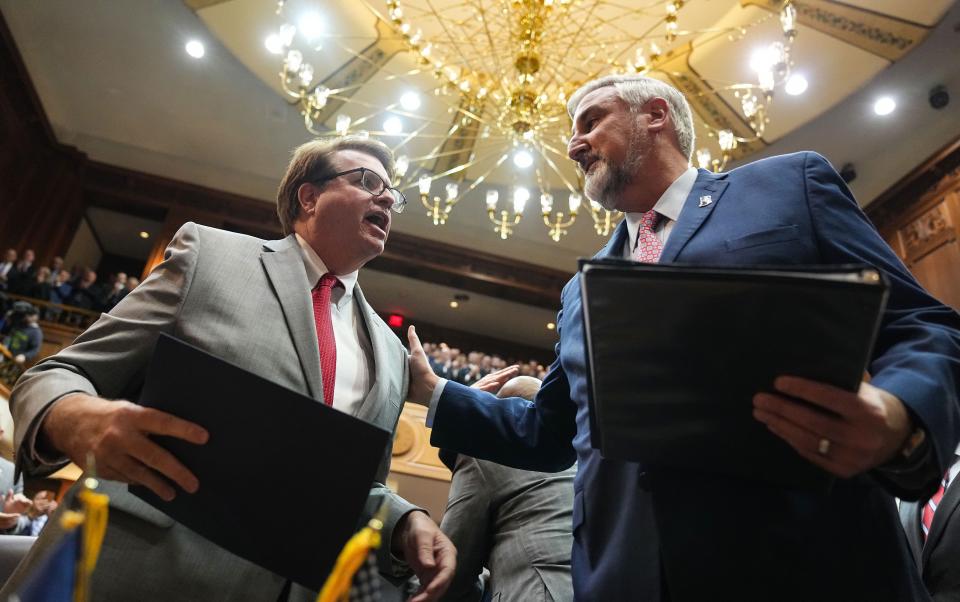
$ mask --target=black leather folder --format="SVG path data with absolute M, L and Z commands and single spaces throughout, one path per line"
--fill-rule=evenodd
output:
M 361 514 L 390 434 L 385 430 L 271 382 L 169 336 L 161 335 L 148 370 L 139 403 L 199 424 L 210 432 L 207 444 L 200 446 L 164 436 L 156 439 L 199 478 L 199 491 L 193 495 L 179 490 L 174 500 L 167 503 L 145 488 L 130 486 L 131 491 L 175 520 L 235 554 L 312 589 L 319 589 L 333 566 L 339 551 L 360 525 Z
M 888 294 L 883 274 L 866 266 L 838 266 L 783 269 L 654 265 L 614 260 L 583 260 L 580 267 L 588 367 L 592 444 L 605 458 L 639 462 L 646 465 L 715 472 L 797 488 L 827 490 L 832 483 L 828 474 L 803 458 L 752 416 L 754 393 L 773 390 L 772 383 L 777 375 L 794 375 L 825 382 L 847 390 L 856 391 L 866 368 Z

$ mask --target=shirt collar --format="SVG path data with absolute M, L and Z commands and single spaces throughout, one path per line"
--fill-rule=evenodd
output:
M 322 260 L 314 250 L 299 234 L 295 233 L 296 240 L 301 250 L 301 254 L 304 264 L 310 289 L 314 287 L 322 276 L 329 271 Z M 338 293 L 339 287 L 334 289 L 333 294 L 338 308 L 342 308 L 343 304 L 351 298 L 358 279 L 358 270 L 350 273 L 336 276 L 343 285 L 343 293 Z M 335 299 L 337 294 L 342 294 L 341 298 Z
M 664 192 L 653 207 L 655 211 L 668 220 L 674 221 L 678 219 L 686 200 L 693 188 L 699 171 L 691 166 L 678 177 Z M 625 215 L 626 219 L 631 253 L 635 250 L 638 230 L 643 213 L 639 212 L 627 212 Z M 661 220 L 661 224 L 666 223 Z

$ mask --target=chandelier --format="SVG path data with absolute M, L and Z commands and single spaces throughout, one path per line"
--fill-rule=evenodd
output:
M 707 0 L 659 0 L 641 4 L 603 0 L 386 0 L 381 6 L 367 5 L 376 20 L 375 43 L 350 51 L 362 63 L 349 78 L 334 74 L 319 81 L 308 53 L 321 49 L 318 42 L 306 43 L 293 24 L 282 23 L 267 44 L 282 60 L 280 75 L 283 90 L 303 116 L 306 129 L 317 135 L 374 135 L 391 146 L 397 157 L 397 187 L 419 197 L 428 218 L 437 226 L 445 224 L 460 201 L 483 202 L 494 233 L 504 240 L 513 234 L 531 198 L 539 197 L 539 213 L 550 239 L 559 242 L 582 214 L 590 215 L 596 234 L 607 237 L 621 216 L 584 197 L 582 177 L 565 155 L 571 127 L 565 104 L 572 93 L 586 81 L 611 73 L 640 73 L 670 82 L 690 98 L 702 146 L 694 154 L 698 166 L 720 172 L 731 159 L 747 155 L 763 136 L 776 90 L 786 82 L 791 70 L 791 48 L 796 36 L 796 10 L 789 0 L 765 0 L 767 11 L 750 23 L 724 26 L 701 15 L 711 3 Z M 692 75 L 687 59 L 694 50 L 708 44 L 743 44 L 753 29 L 779 17 L 779 39 L 755 53 L 751 60 L 755 80 L 714 82 Z M 387 77 L 397 80 L 417 79 L 417 89 L 444 102 L 446 115 L 424 114 L 418 94 L 410 91 L 392 102 L 365 103 L 355 98 L 366 73 L 378 71 L 397 54 L 407 54 L 411 68 Z M 365 109 L 361 116 L 346 114 L 347 107 Z M 284 0 L 278 1 L 277 14 L 284 18 Z

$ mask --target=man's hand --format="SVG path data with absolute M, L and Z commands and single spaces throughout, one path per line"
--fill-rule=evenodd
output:
M 829 385 L 797 377 L 781 376 L 774 383 L 777 394 L 759 393 L 754 396 L 754 417 L 785 441 L 805 458 L 835 475 L 847 478 L 877 467 L 891 460 L 904 444 L 912 429 L 911 421 L 902 402 L 890 393 L 863 381 L 857 393 L 848 392 Z M 817 407 L 799 403 L 793 399 L 802 400 Z
M 15 493 L 11 488 L 4 497 L 2 510 L 4 513 L 17 514 L 22 514 L 29 510 L 32 505 L 32 501 L 21 493 Z
M 519 366 L 512 365 L 490 373 L 480 379 L 470 387 L 479 389 L 489 393 L 496 394 L 507 381 L 519 375 Z
M 146 486 L 162 499 L 169 501 L 175 497 L 175 490 L 166 479 L 172 481 L 188 492 L 195 492 L 199 485 L 197 478 L 171 454 L 151 440 L 147 435 L 163 435 L 179 438 L 198 445 L 206 443 L 209 434 L 202 427 L 157 410 L 143 407 L 126 401 L 110 401 L 84 394 L 74 394 L 62 398 L 54 404 L 41 426 L 42 434 L 53 447 L 66 455 L 82 468 L 87 469 L 88 456 L 94 459 L 97 476 L 109 479 Z
M 4 531 L 8 531 L 12 529 L 18 525 L 19 519 L 20 514 L 16 513 L 0 513 L 0 530 Z
M 35 518 L 39 516 L 52 514 L 58 506 L 54 492 L 47 490 L 42 490 L 36 494 L 33 500 L 33 505 L 30 514 L 31 518 Z
M 410 381 L 408 395 L 408 400 L 424 405 L 428 405 L 434 390 L 438 384 L 439 378 L 433 372 L 413 325 L 408 327 L 408 340 L 410 352 L 409 363 Z
M 456 565 L 456 550 L 453 544 L 440 530 L 436 523 L 423 512 L 415 510 L 405 515 L 396 526 L 391 543 L 391 549 L 395 555 L 404 558 L 414 571 L 422 585 L 418 593 L 408 602 L 428 602 L 439 599 L 446 591 L 452 579 Z

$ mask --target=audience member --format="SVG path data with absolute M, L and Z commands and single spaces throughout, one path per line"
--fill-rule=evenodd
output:
M 3 344 L 13 356 L 13 361 L 17 364 L 23 365 L 38 354 L 43 340 L 43 333 L 38 323 L 39 313 L 36 307 L 29 303 L 22 301 L 16 301 L 9 313 L 4 326 Z
M 50 268 L 43 266 L 38 269 L 33 284 L 23 293 L 28 296 L 43 301 L 49 301 L 53 287 L 50 281 L 50 276 L 51 272 Z
M 935 602 L 960 601 L 960 487 L 957 483 L 960 472 L 960 445 L 955 449 L 953 461 L 943 476 L 939 488 L 930 499 L 919 502 L 902 501 L 899 508 L 901 521 L 907 534 L 907 539 L 924 583 Z
M 25 250 L 21 259 L 16 264 L 14 268 L 10 270 L 7 276 L 8 286 L 9 291 L 15 294 L 25 294 L 32 286 L 36 272 L 36 268 L 34 264 L 35 254 L 32 249 Z
M 576 465 L 556 474 L 521 470 L 474 458 L 445 449 L 440 451 L 440 458 L 453 473 L 448 503 L 440 526 L 458 549 L 458 567 L 444 601 L 508 600 L 539 601 L 573 601 L 570 565 L 572 545 L 573 482 Z M 540 380 L 527 376 L 518 376 L 505 383 L 497 394 L 500 398 L 517 396 L 532 401 L 540 387 Z M 483 587 L 479 577 L 484 567 L 490 571 L 489 579 Z M 474 384 L 475 388 L 485 388 L 482 380 Z
M 8 279 L 11 272 L 15 269 L 17 257 L 17 253 L 15 249 L 11 248 L 5 251 L 3 260 L 0 264 L 0 290 L 8 290 Z
M 104 301 L 104 311 L 108 311 L 118 304 L 129 292 L 127 285 L 128 276 L 123 272 L 120 272 L 111 278 L 113 282 L 109 292 Z
M 22 476 L 14 481 L 15 468 L 13 463 L 4 458 L 0 457 L 0 497 L 2 497 L 2 507 L 0 513 L 0 534 L 9 535 L 31 535 L 36 536 L 47 522 L 47 517 L 56 510 L 57 504 L 54 494 L 49 491 L 42 491 L 36 494 L 32 500 L 23 495 L 23 481 Z M 0 429 L 0 437 L 4 431 Z
M 102 307 L 103 303 L 103 297 L 100 290 L 96 285 L 97 275 L 95 271 L 89 268 L 84 268 L 80 279 L 74 282 L 72 286 L 73 288 L 71 295 L 67 300 L 67 304 L 78 308 L 90 310 L 96 310 Z
M 51 263 L 50 270 L 51 272 L 49 281 L 52 285 L 59 276 L 60 273 L 66 271 L 64 267 L 64 259 L 59 256 L 55 256 Z

